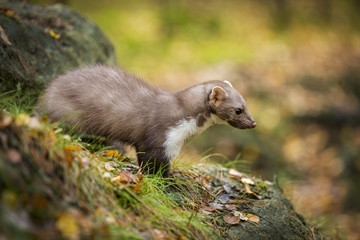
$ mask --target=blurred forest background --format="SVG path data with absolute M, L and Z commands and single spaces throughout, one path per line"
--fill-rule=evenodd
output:
M 240 131 L 224 126 L 213 127 L 194 140 L 185 150 L 184 159 L 200 159 L 199 155 L 215 154 L 215 158 L 223 163 L 271 180 L 276 176 L 285 193 L 293 202 L 297 211 L 302 214 L 329 236 L 342 239 L 360 239 L 360 47 L 360 2 L 356 0 L 304 0 L 300 1 L 284 0 L 229 0 L 225 1 L 209 0 L 140 0 L 134 1 L 112 0 L 65 0 L 61 1 L 41 0 L 30 0 L 29 3 L 51 4 L 59 1 L 75 9 L 97 24 L 115 46 L 119 65 L 141 76 L 156 85 L 169 90 L 174 90 L 204 81 L 215 79 L 229 80 L 244 96 L 250 110 L 258 125 L 254 130 Z

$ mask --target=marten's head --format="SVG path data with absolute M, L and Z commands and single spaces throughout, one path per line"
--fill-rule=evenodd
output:
M 245 129 L 252 128 L 256 127 L 256 123 L 248 111 L 246 103 L 242 96 L 236 91 L 228 81 L 218 83 L 222 86 L 217 86 L 213 87 L 209 96 L 211 112 L 216 115 L 220 119 L 214 118 L 215 123 L 226 123 L 234 127 L 241 129 Z

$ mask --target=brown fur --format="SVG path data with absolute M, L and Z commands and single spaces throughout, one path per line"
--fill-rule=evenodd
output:
M 235 127 L 243 129 L 255 127 L 254 121 L 248 111 L 245 102 L 239 93 L 228 84 L 221 81 L 211 81 L 200 84 L 175 92 L 168 92 L 152 86 L 134 75 L 117 68 L 102 66 L 93 66 L 79 69 L 69 72 L 57 78 L 48 86 L 40 103 L 40 110 L 47 113 L 50 119 L 57 121 L 63 119 L 71 126 L 75 126 L 82 132 L 106 137 L 114 141 L 120 141 L 135 146 L 138 156 L 138 161 L 145 171 L 150 172 L 164 168 L 164 176 L 169 174 L 171 160 L 164 154 L 166 149 L 164 145 L 169 129 L 176 126 L 181 120 L 195 119 L 197 127 L 202 127 L 213 115 Z M 237 107 L 243 109 L 243 114 L 238 115 L 234 112 Z

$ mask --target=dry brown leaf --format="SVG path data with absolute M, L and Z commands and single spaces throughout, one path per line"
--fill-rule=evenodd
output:
M 208 211 L 203 208 L 200 208 L 199 211 L 199 213 L 203 214 L 208 215 L 212 214 L 212 212 Z
M 231 225 L 235 225 L 239 223 L 240 222 L 240 218 L 236 216 L 224 216 L 223 218 L 225 222 Z
M 206 206 L 202 208 L 207 211 L 212 212 L 216 210 L 216 207 L 212 206 Z
M 259 222 L 259 217 L 253 214 L 248 214 L 245 216 L 249 219 L 247 220 L 258 224 Z
M 247 200 L 233 199 L 235 200 L 231 200 L 227 203 L 232 204 L 240 204 L 244 203 L 247 204 L 251 204 L 251 202 Z
M 130 183 L 137 183 L 137 179 L 136 176 L 128 172 L 124 172 L 126 171 L 122 172 L 117 176 L 111 179 L 111 182 L 119 182 L 127 184 Z
M 227 204 L 225 205 L 226 209 L 227 209 L 231 211 L 236 211 L 237 210 L 235 205 Z
M 209 182 L 209 177 L 207 176 L 199 176 L 198 179 L 199 183 L 203 186 L 208 189 L 211 189 L 211 186 Z

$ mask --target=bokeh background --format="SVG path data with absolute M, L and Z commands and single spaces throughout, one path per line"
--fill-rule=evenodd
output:
M 183 159 L 197 159 L 210 154 L 216 154 L 211 158 L 266 179 L 278 181 L 284 190 L 285 195 L 291 199 L 297 211 L 306 217 L 310 223 L 320 228 L 322 232 L 335 239 L 360 239 L 360 110 L 359 106 L 360 88 L 360 2 L 356 0 L 228 0 L 224 1 L 214 0 L 138 0 L 134 1 L 112 0 L 87 0 L 43 1 L 29 0 L 30 3 L 50 4 L 60 2 L 74 8 L 99 26 L 114 45 L 119 65 L 141 76 L 156 85 L 169 90 L 174 90 L 208 80 L 219 79 L 231 81 L 246 99 L 249 108 L 258 125 L 254 130 L 240 131 L 224 126 L 212 127 L 186 147 Z

